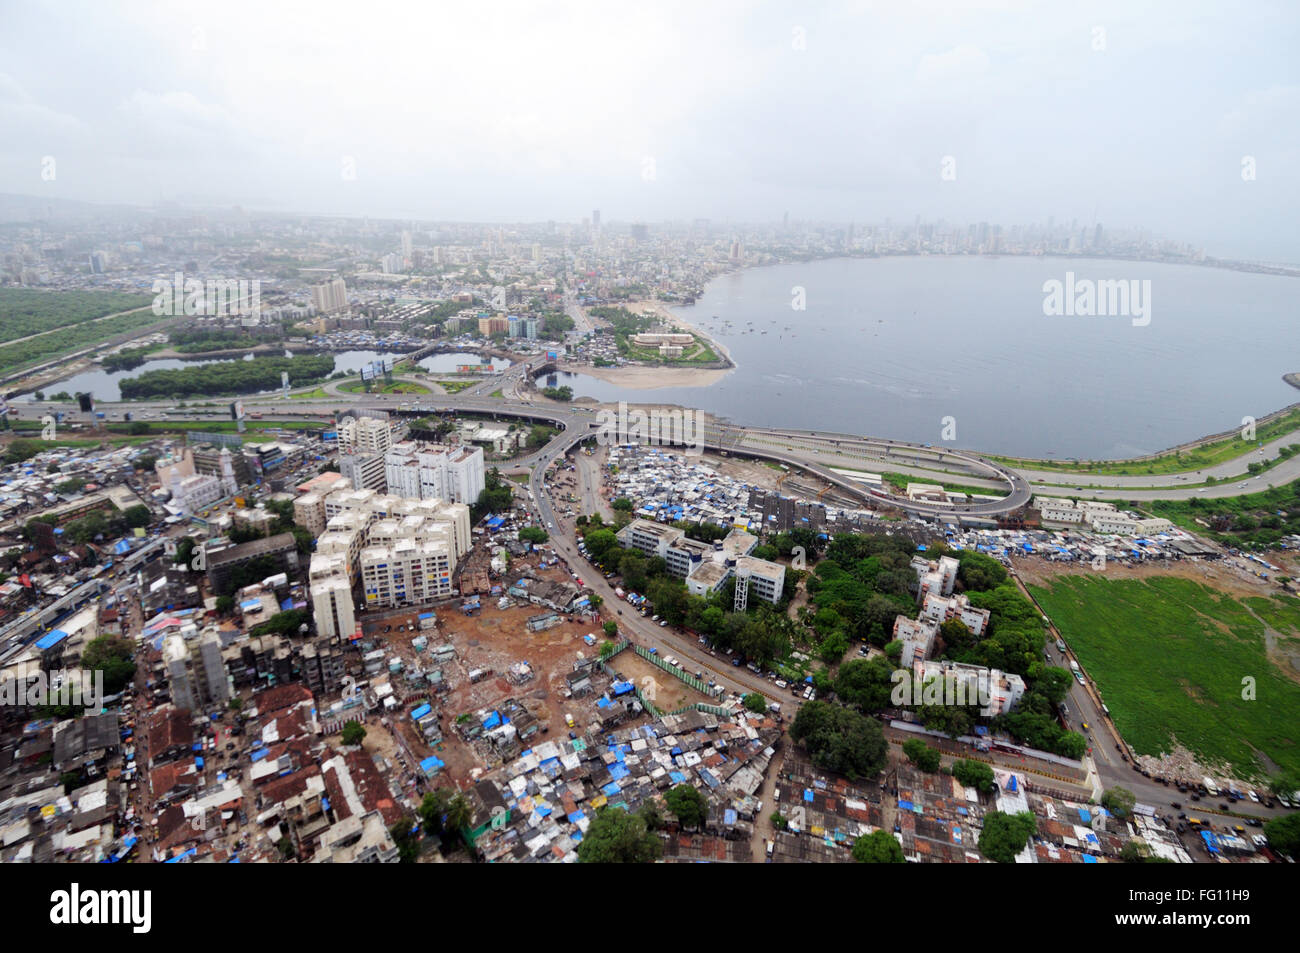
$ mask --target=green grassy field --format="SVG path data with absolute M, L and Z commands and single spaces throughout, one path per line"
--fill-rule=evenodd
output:
M 1266 657 L 1265 622 L 1277 631 L 1279 649 L 1294 654 L 1300 651 L 1300 600 L 1284 596 L 1241 600 L 1195 582 L 1177 577 L 1158 577 L 1146 580 L 1108 580 L 1092 576 L 1070 576 L 1058 579 L 1049 587 L 1030 587 L 1033 594 L 1058 627 L 1096 684 L 1119 730 L 1138 753 L 1154 755 L 1169 751 L 1175 738 L 1208 765 L 1230 764 L 1236 777 L 1263 779 L 1268 774 L 1259 753 L 1285 769 L 1300 770 L 1300 685 Z M 1255 679 L 1255 700 L 1242 699 L 1244 678 Z
M 431 392 L 422 385 L 414 382 L 401 380 L 372 382 L 370 392 L 365 391 L 365 383 L 358 379 L 340 385 L 339 390 L 343 392 L 359 394 L 369 393 L 374 394 L 427 394 Z
M 0 372 L 8 372 L 108 340 L 119 335 L 151 326 L 170 319 L 157 317 L 148 308 L 99 321 L 60 326 L 39 336 L 0 347 Z
M 466 380 L 439 380 L 435 382 L 448 394 L 455 394 L 474 385 L 478 381 Z

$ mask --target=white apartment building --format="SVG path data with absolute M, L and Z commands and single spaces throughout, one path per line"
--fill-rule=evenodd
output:
M 485 486 L 484 454 L 482 448 L 419 443 L 407 441 L 395 445 L 384 457 L 385 479 L 388 493 L 408 499 L 437 499 L 466 504 L 476 503 Z
M 691 345 L 694 341 L 694 336 L 688 333 L 670 332 L 645 332 L 634 334 L 632 340 L 637 346 L 658 347 L 665 344 L 669 345 L 684 346 Z
M 957 559 L 946 556 L 941 557 L 937 562 L 928 560 L 920 556 L 912 558 L 911 566 L 916 575 L 918 584 L 917 601 L 922 604 L 928 594 L 934 593 L 945 597 L 952 594 L 960 565 Z
M 786 568 L 781 564 L 748 556 L 758 544 L 758 538 L 740 529 L 734 529 L 720 542 L 712 545 L 688 538 L 683 531 L 675 527 L 643 519 L 635 519 L 616 534 L 620 544 L 626 548 L 635 548 L 649 556 L 664 557 L 669 572 L 685 580 L 689 591 L 697 595 L 704 595 L 719 590 L 732 575 L 748 575 L 754 582 L 754 589 L 760 597 L 774 604 L 781 600 Z
M 951 684 L 944 688 L 969 704 L 981 703 L 980 714 L 985 717 L 991 717 L 1009 712 L 1015 708 L 1027 687 L 1020 676 L 981 666 L 942 660 L 927 660 L 918 658 L 911 665 L 915 679 L 923 684 L 930 679 L 938 679 Z
M 171 485 L 172 498 L 171 503 L 186 515 L 191 515 L 215 503 L 223 497 L 223 483 L 217 476 L 197 474 L 191 476 L 184 477 Z
M 295 524 L 307 530 L 315 537 L 319 537 L 325 530 L 324 499 L 322 495 L 315 493 L 308 493 L 296 498 L 294 502 L 294 520 Z
M 327 577 L 311 584 L 310 593 L 317 633 L 331 638 L 348 639 L 353 637 L 357 628 L 356 624 L 351 582 L 345 575 Z
M 900 657 L 900 666 L 911 667 L 914 661 L 926 659 L 932 650 L 938 627 L 936 623 L 927 621 L 910 619 L 899 614 L 895 620 L 892 636 L 902 643 L 902 653 Z
M 402 537 L 389 545 L 368 546 L 362 550 L 360 558 L 362 587 L 366 607 L 388 607 L 424 603 L 451 595 L 453 561 L 446 540 L 418 540 Z
M 785 567 L 781 564 L 750 556 L 743 556 L 736 559 L 734 571 L 739 583 L 748 579 L 752 586 L 752 591 L 761 598 L 770 603 L 775 604 L 779 602 L 782 596 L 785 576 Z
M 356 453 L 354 454 L 340 454 L 338 460 L 340 473 L 349 481 L 354 489 L 361 490 L 367 489 L 383 492 L 386 487 L 385 466 L 384 457 L 375 453 Z
M 341 454 L 384 454 L 392 448 L 394 442 L 391 426 L 385 414 L 384 418 L 370 416 L 346 417 L 340 422 L 338 429 L 339 450 Z
M 952 619 L 960 619 L 976 637 L 982 637 L 989 621 L 991 614 L 989 610 L 976 608 L 970 605 L 968 597 L 964 594 L 957 594 L 947 597 L 932 592 L 925 596 L 920 619 L 939 624 Z
M 1149 518 L 1147 519 L 1136 519 L 1136 526 L 1137 532 L 1146 535 L 1152 535 L 1168 531 L 1173 528 L 1172 522 L 1166 519 L 1160 518 Z
M 311 303 L 316 311 L 323 314 L 346 310 L 348 305 L 346 283 L 342 278 L 337 278 L 311 287 Z
M 1094 531 L 1100 533 L 1110 533 L 1134 535 L 1138 532 L 1138 521 L 1124 513 L 1110 512 L 1112 513 L 1098 512 L 1090 515 L 1090 521 Z
M 354 586 L 360 583 L 366 607 L 383 607 L 426 602 L 451 595 L 453 574 L 458 560 L 469 552 L 472 542 L 469 506 L 434 499 L 406 499 L 370 490 L 334 490 L 324 498 L 325 532 L 318 537 L 309 572 L 313 607 L 318 633 L 351 635 L 355 628 Z
M 1069 524 L 1078 524 L 1082 522 L 1085 513 L 1075 506 L 1073 501 L 1066 499 L 1044 498 L 1036 498 L 1035 503 L 1040 512 L 1041 518 L 1046 521 Z

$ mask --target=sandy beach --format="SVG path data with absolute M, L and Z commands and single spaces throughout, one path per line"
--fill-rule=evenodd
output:
M 622 367 L 596 367 L 584 364 L 561 364 L 562 370 L 589 375 L 604 381 L 633 389 L 652 389 L 674 387 L 707 387 L 717 383 L 735 368 L 700 368 L 684 366 L 656 366 L 634 365 Z M 652 311 L 658 314 L 665 325 L 674 325 L 696 334 L 707 341 L 714 351 L 734 364 L 727 349 L 720 343 L 661 302 L 655 301 L 630 301 L 620 306 L 637 313 Z

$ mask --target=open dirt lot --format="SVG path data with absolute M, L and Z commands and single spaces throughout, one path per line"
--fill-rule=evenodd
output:
M 709 697 L 696 691 L 680 680 L 639 656 L 629 648 L 614 658 L 610 665 L 639 688 L 661 712 L 670 712 L 689 704 L 714 702 Z

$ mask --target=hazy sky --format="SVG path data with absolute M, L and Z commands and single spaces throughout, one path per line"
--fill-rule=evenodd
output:
M 869 2 L 770 4 L 713 2 L 471 3 L 418 2 L 32 3 L 0 0 L 0 191 L 107 202 L 177 201 L 309 212 L 464 220 L 577 220 L 599 207 L 606 220 L 813 218 L 865 222 L 914 217 L 1011 222 L 1074 218 L 1115 227 L 1140 225 L 1226 254 L 1299 262 L 1300 4 Z M 1242 156 L 1255 158 L 1256 181 L 1242 181 Z M 55 180 L 40 177 L 44 155 L 57 160 Z M 955 159 L 956 180 L 941 178 L 943 156 Z

